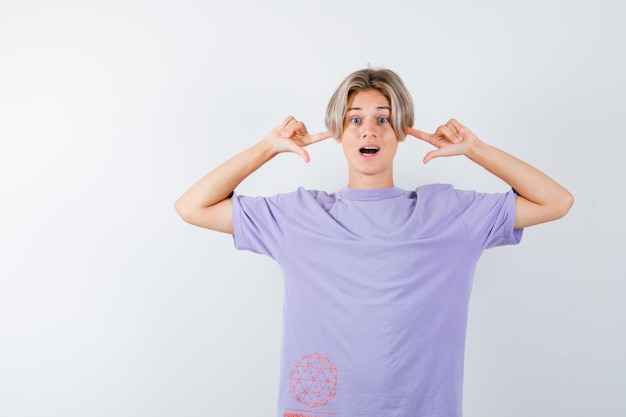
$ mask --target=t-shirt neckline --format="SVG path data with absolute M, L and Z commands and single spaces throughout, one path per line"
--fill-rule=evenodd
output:
M 337 192 L 338 196 L 344 199 L 353 200 L 378 200 L 396 197 L 404 194 L 404 190 L 396 187 L 373 189 L 357 189 L 355 188 L 345 187 Z

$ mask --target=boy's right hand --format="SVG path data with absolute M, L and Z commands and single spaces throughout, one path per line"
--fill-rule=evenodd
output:
M 301 156 L 305 162 L 310 162 L 310 156 L 304 147 L 309 145 L 326 139 L 332 137 L 332 133 L 328 131 L 314 134 L 309 134 L 306 127 L 303 122 L 297 120 L 293 117 L 289 115 L 281 124 L 270 131 L 264 140 L 271 142 L 275 153 L 288 152 L 292 152 Z

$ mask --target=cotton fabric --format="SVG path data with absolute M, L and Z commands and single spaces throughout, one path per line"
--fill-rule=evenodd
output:
M 300 188 L 294 192 L 267 197 L 233 196 L 234 247 L 269 256 L 278 262 L 284 275 L 284 316 L 278 409 L 277 416 L 404 417 L 462 417 L 463 366 L 468 306 L 476 263 L 484 250 L 492 247 L 519 243 L 523 231 L 514 229 L 516 193 L 512 192 L 492 194 L 458 190 L 449 185 L 435 184 L 408 191 L 398 188 L 367 190 L 347 188 L 331 193 Z

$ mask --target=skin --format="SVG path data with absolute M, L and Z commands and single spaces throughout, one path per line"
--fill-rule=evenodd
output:
M 423 162 L 427 163 L 436 157 L 465 156 L 501 179 L 517 191 L 515 229 L 523 228 L 557 219 L 565 215 L 573 204 L 573 195 L 555 181 L 537 169 L 505 152 L 482 142 L 469 128 L 452 118 L 433 133 L 429 133 L 409 127 L 405 129 L 408 136 L 430 143 L 435 149 L 425 155 Z M 305 147 L 333 136 L 331 132 L 309 134 L 304 124 L 290 116 L 268 133 L 264 139 L 225 162 L 203 177 L 176 201 L 176 210 L 187 223 L 233 235 L 232 201 L 227 197 L 247 177 L 279 153 L 292 152 L 301 156 L 306 163 L 311 159 Z M 344 122 L 344 132 L 338 140 L 342 146 L 349 169 L 348 188 L 373 189 L 393 187 L 393 162 L 398 145 L 398 139 L 389 121 L 390 104 L 383 94 L 375 90 L 364 90 L 351 96 Z M 372 155 L 363 155 L 361 150 L 365 145 L 378 147 L 378 152 Z
M 350 99 L 344 122 L 344 132 L 338 140 L 341 144 L 348 164 L 349 171 L 348 188 L 372 189 L 393 187 L 393 162 L 398 146 L 398 140 L 390 122 L 391 109 L 389 101 L 383 94 L 376 90 L 367 90 L 354 94 Z M 372 155 L 364 154 L 359 150 L 367 146 L 372 146 L 380 149 Z

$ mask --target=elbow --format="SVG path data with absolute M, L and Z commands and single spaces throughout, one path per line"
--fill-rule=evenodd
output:
M 185 203 L 182 197 L 177 200 L 176 201 L 174 206 L 175 210 L 182 220 L 188 223 L 190 223 L 191 217 L 191 211 L 189 205 Z
M 515 228 L 520 229 L 535 225 L 553 221 L 564 217 L 570 210 L 574 202 L 574 196 L 565 189 L 557 193 L 553 194 L 551 199 L 541 204 L 533 202 L 523 197 L 518 202 Z
M 570 210 L 573 205 L 574 201 L 574 196 L 569 191 L 565 190 L 564 195 L 559 198 L 558 203 L 555 207 L 555 219 L 561 218 L 565 216 Z
M 564 197 L 562 199 L 562 216 L 565 216 L 569 211 L 573 205 L 574 203 L 574 198 L 573 194 L 566 190 L 565 193 Z

